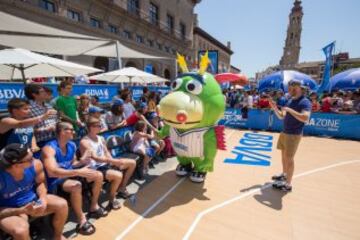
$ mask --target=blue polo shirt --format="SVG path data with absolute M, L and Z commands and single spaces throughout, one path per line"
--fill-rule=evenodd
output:
M 289 113 L 287 113 L 284 119 L 284 128 L 283 132 L 289 134 L 300 135 L 303 133 L 304 123 L 298 120 Z M 311 111 L 311 104 L 310 100 L 303 96 L 302 96 L 297 99 L 291 99 L 287 102 L 286 107 L 290 108 L 300 113 L 303 111 Z

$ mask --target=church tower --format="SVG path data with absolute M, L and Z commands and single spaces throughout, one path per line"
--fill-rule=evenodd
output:
M 299 61 L 300 50 L 301 48 L 300 44 L 302 28 L 302 22 L 303 12 L 300 0 L 295 0 L 294 5 L 289 16 L 289 22 L 283 55 L 280 61 L 280 65 L 282 69 L 292 69 Z

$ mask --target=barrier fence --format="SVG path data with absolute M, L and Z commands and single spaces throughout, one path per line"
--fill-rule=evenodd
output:
M 360 140 L 360 115 L 347 115 L 327 113 L 312 113 L 309 122 L 305 125 L 304 132 L 305 135 L 325 136 L 339 138 Z M 280 132 L 283 128 L 283 121 L 277 118 L 274 112 L 270 110 L 265 110 L 253 109 L 249 110 L 247 119 L 242 119 L 241 109 L 236 109 L 230 108 L 226 110 L 223 120 L 222 118 L 219 123 L 229 127 L 238 128 L 258 130 L 273 131 Z
M 118 90 L 120 89 L 120 85 L 100 84 L 74 84 L 72 94 L 75 95 L 88 94 L 90 97 L 95 95 L 99 97 L 99 102 L 103 103 L 112 101 L 112 98 L 118 94 Z M 0 110 L 6 110 L 8 101 L 13 98 L 24 98 L 24 83 L 0 83 Z M 140 86 L 129 87 L 131 88 L 134 100 L 139 100 L 143 92 L 144 87 Z M 148 88 L 150 91 L 161 92 L 162 96 L 166 94 L 170 91 L 170 87 L 161 87 L 149 86 Z M 44 83 L 43 85 L 48 87 L 53 90 L 53 96 L 56 97 L 58 96 L 57 88 L 57 84 Z
M 312 113 L 310 121 L 304 128 L 304 134 L 309 135 L 327 136 L 331 137 L 360 140 L 360 115 L 349 115 L 320 113 Z M 260 130 L 281 131 L 283 126 L 282 121 L 277 118 L 273 111 L 269 110 L 250 109 L 248 115 L 248 119 L 242 119 L 241 109 L 227 108 L 224 118 L 219 123 L 230 127 L 238 128 Z M 75 84 L 73 87 L 73 95 L 87 94 L 91 96 L 95 95 L 99 97 L 100 102 L 110 102 L 114 96 L 116 96 L 120 87 L 119 85 L 94 84 L 82 85 Z M 24 98 L 24 83 L 0 83 L 0 110 L 7 110 L 7 102 L 11 99 L 16 97 L 20 98 Z M 142 94 L 143 86 L 135 86 L 131 88 L 134 100 L 139 100 Z M 162 87 L 148 86 L 149 91 L 161 92 L 162 97 L 171 90 L 167 87 Z M 57 84 L 43 84 L 53 89 L 53 96 L 57 97 Z

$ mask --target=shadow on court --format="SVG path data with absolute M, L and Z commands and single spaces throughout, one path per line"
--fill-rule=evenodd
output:
M 149 190 L 144 189 L 144 192 L 140 191 L 140 193 L 135 196 L 135 199 L 129 199 L 125 202 L 124 206 L 135 212 L 139 215 L 143 215 L 144 218 L 151 218 L 162 214 L 174 207 L 185 205 L 196 199 L 202 201 L 206 201 L 211 199 L 205 196 L 206 190 L 203 183 L 192 183 L 187 177 L 183 182 L 178 185 L 165 199 L 144 216 L 144 214 L 149 208 L 153 207 L 156 202 L 170 189 L 168 188 L 160 193 L 154 193 L 149 200 Z M 165 173 L 158 177 L 159 178 L 157 184 L 161 184 L 162 181 L 166 181 L 170 178 L 173 182 L 175 178 L 176 180 L 175 184 L 182 179 L 175 176 L 175 171 L 170 171 Z M 146 187 L 152 187 L 150 184 Z
M 240 192 L 245 193 L 252 190 L 260 188 L 260 192 L 255 192 L 252 197 L 258 202 L 263 205 L 273 209 L 276 210 L 281 210 L 283 205 L 282 202 L 283 197 L 288 193 L 273 189 L 271 185 L 273 183 L 266 183 L 263 185 L 258 184 L 241 190 L 240 191 Z

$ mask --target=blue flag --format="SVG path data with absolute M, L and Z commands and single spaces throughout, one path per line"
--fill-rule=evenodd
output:
M 331 43 L 323 48 L 323 51 L 326 57 L 325 66 L 324 70 L 323 79 L 319 87 L 317 92 L 320 93 L 324 92 L 325 91 L 329 91 L 330 89 L 330 79 L 332 64 L 332 55 L 335 45 L 335 41 Z

